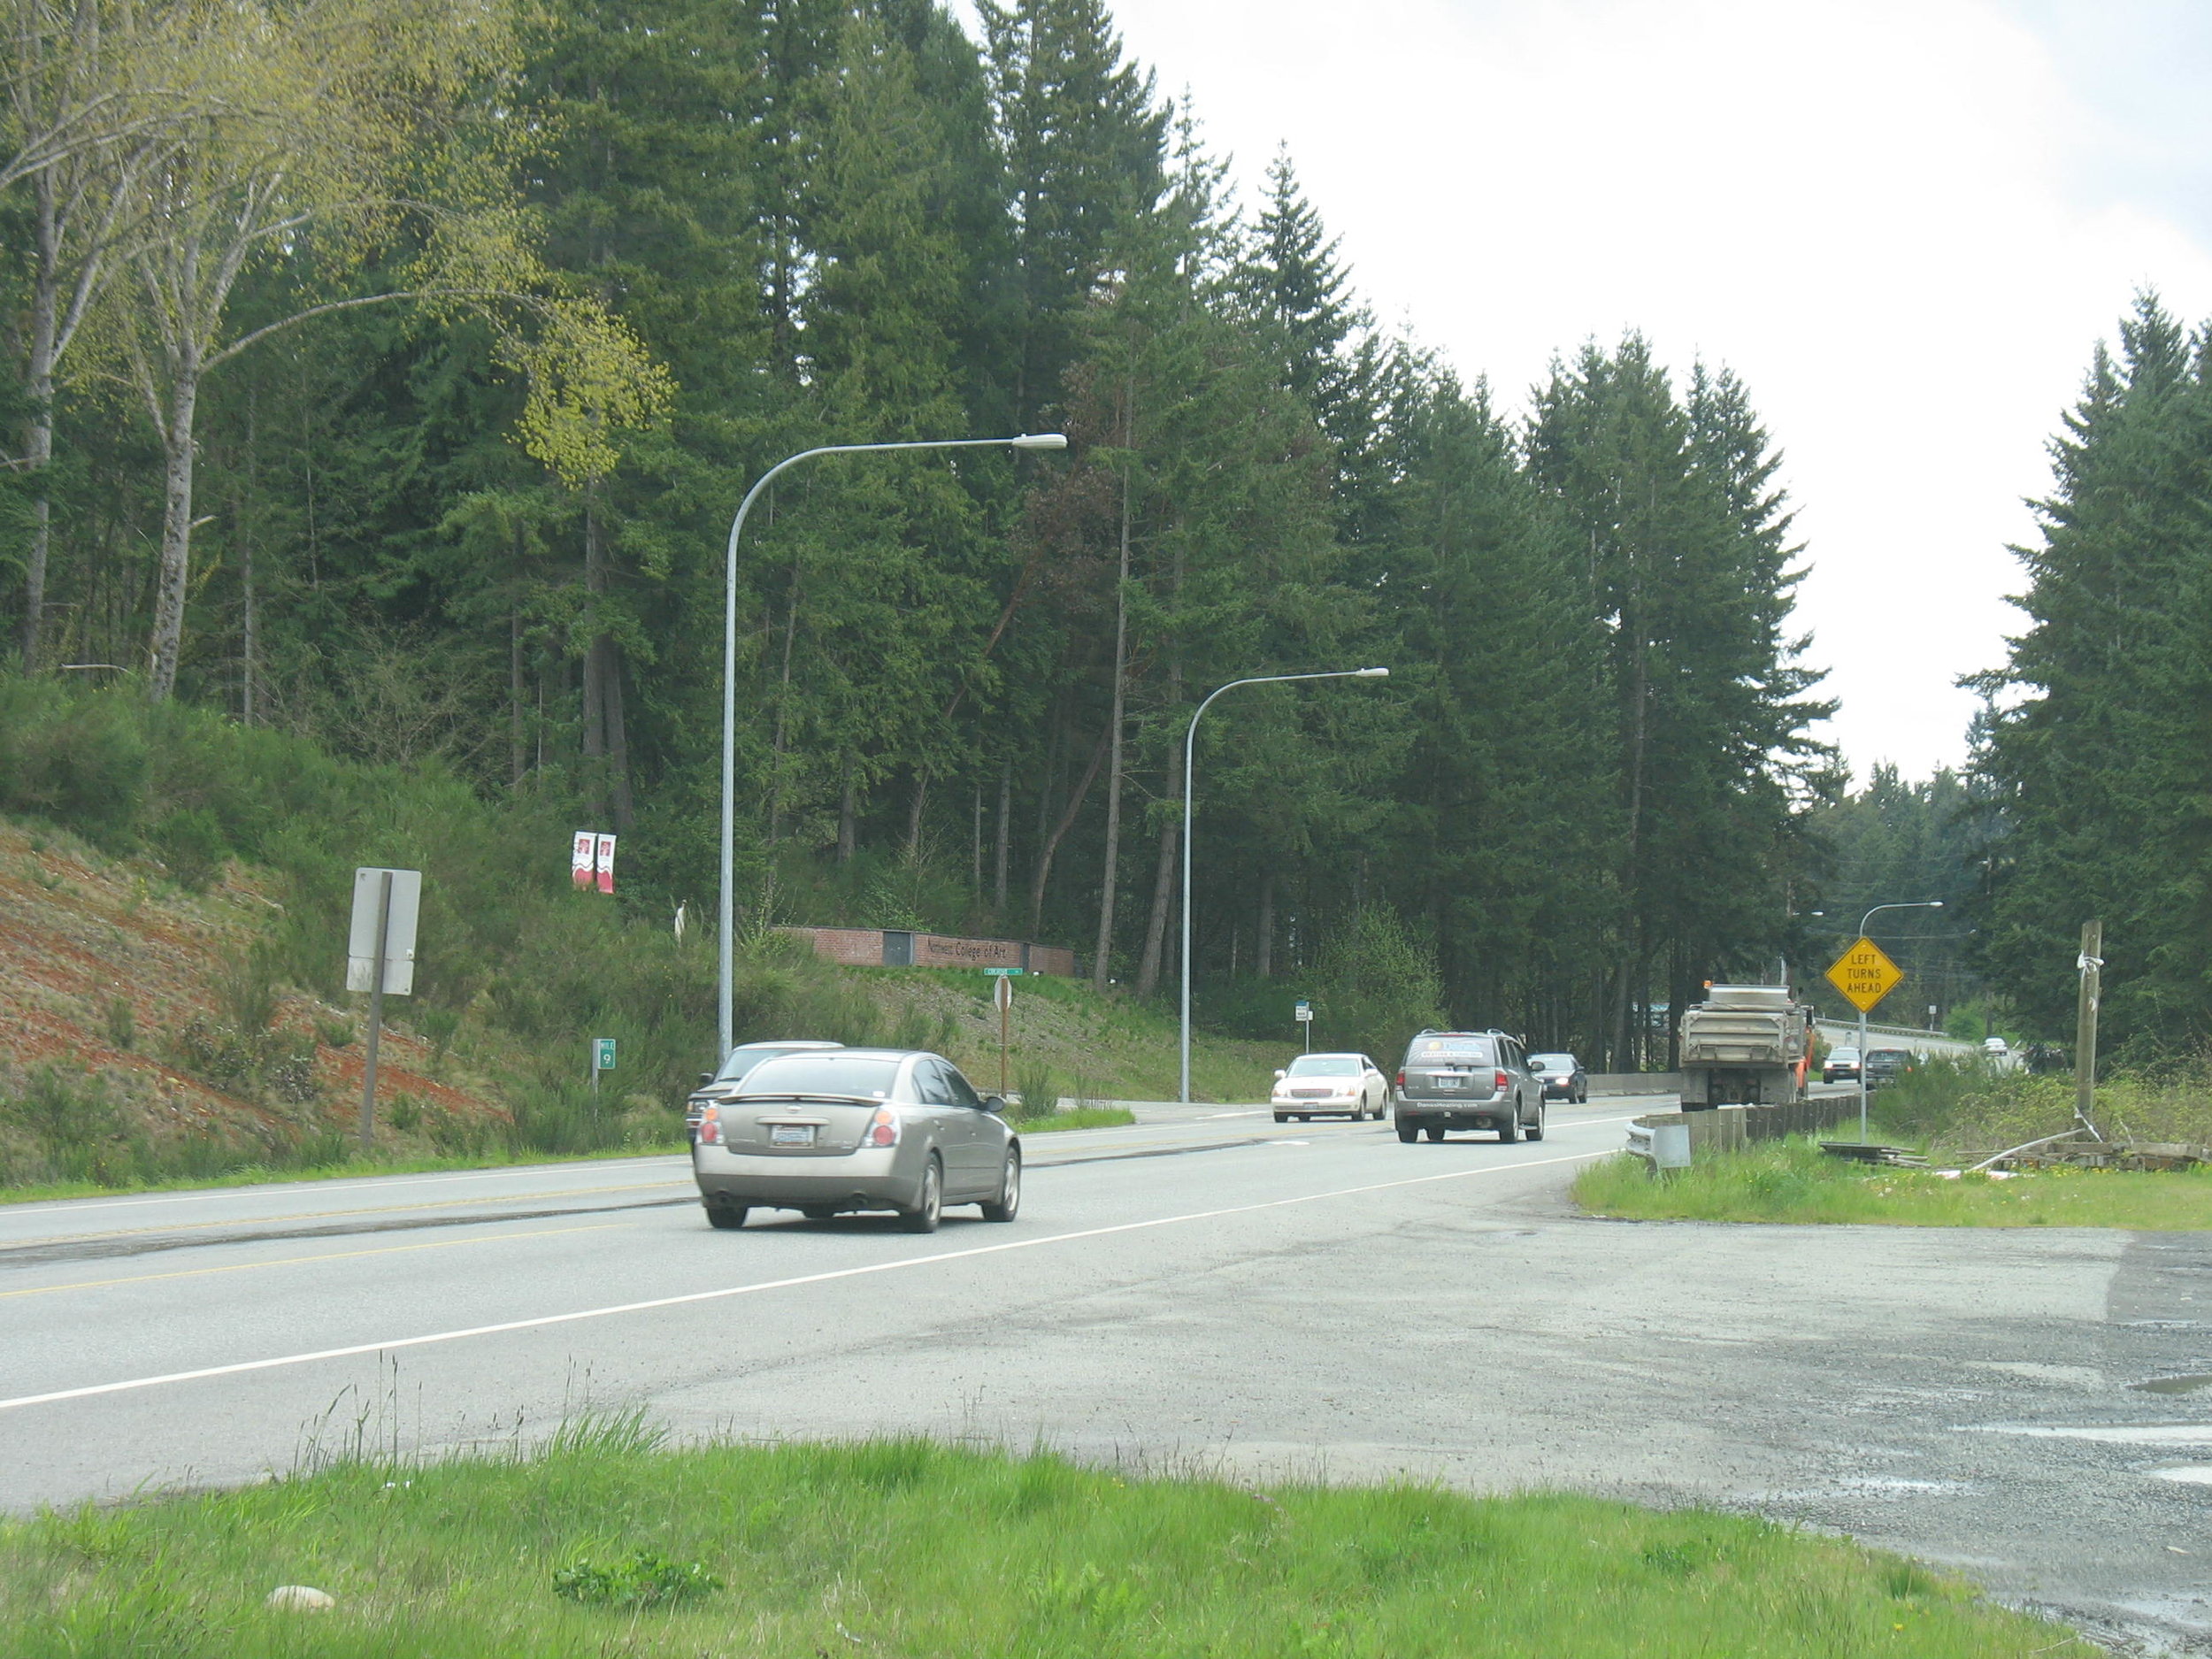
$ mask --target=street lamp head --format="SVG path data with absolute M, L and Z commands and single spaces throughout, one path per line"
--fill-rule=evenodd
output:
M 1060 450 L 1067 448 L 1068 441 L 1064 434 L 1057 433 L 1020 434 L 1009 441 L 1010 448 L 1024 450 Z
M 1387 678 L 1390 674 L 1391 670 L 1387 666 L 1368 667 L 1356 672 L 1354 677 L 1369 678 Z

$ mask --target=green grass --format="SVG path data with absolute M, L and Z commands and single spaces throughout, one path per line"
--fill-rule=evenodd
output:
M 1135 1122 L 1134 1114 L 1125 1107 L 1079 1107 L 1062 1110 L 1049 1116 L 1033 1118 L 1017 1118 L 1009 1120 L 1018 1133 L 1024 1135 L 1072 1130 L 1129 1125 Z
M 2185 1230 L 2212 1227 L 2212 1170 L 2165 1173 L 2054 1170 L 1997 1179 L 1969 1175 L 1949 1179 L 1926 1171 L 1867 1166 L 1824 1155 L 1811 1140 L 1792 1140 L 1702 1157 L 1691 1169 L 1654 1178 L 1640 1160 L 1625 1156 L 1586 1167 L 1575 1180 L 1574 1197 L 1589 1212 L 1628 1218 L 1778 1223 L 2001 1227 L 2111 1227 L 2135 1230 Z
M 1426 1659 L 1430 1656 L 1729 1655 L 1729 1659 L 1955 1659 L 2096 1652 L 2061 1628 L 1980 1602 L 1969 1587 L 1903 1559 L 1750 1518 L 1548 1494 L 1474 1500 L 1422 1486 L 1243 1486 L 1092 1471 L 1049 1455 L 1007 1457 L 905 1438 L 851 1444 L 660 1448 L 632 1422 L 567 1433 L 546 1454 L 415 1464 L 359 1461 L 257 1487 L 0 1525 L 0 1647 L 16 1659 L 129 1654 L 178 1659 L 633 1656 L 787 1659 L 822 1654 L 1044 1659 Z M 322 1613 L 268 1609 L 268 1592 L 285 1584 L 317 1586 L 337 1599 Z

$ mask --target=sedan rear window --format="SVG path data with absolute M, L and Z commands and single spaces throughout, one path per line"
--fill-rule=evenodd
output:
M 791 1055 L 764 1061 L 747 1074 L 740 1094 L 746 1096 L 770 1094 L 830 1094 L 882 1100 L 889 1096 L 901 1061 L 893 1057 L 856 1056 L 833 1053 Z
M 1479 1064 L 1492 1064 L 1491 1039 L 1484 1036 L 1442 1035 L 1416 1038 L 1408 1051 L 1407 1061 L 1409 1065 L 1432 1059 L 1466 1060 Z
M 1356 1076 L 1361 1072 L 1358 1056 L 1348 1055 L 1303 1055 L 1293 1060 L 1287 1069 L 1288 1075 L 1296 1076 Z

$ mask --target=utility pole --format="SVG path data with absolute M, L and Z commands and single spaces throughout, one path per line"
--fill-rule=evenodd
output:
M 2078 1123 L 2096 1139 L 2101 1140 L 2093 1121 L 2093 1094 L 2101 966 L 2101 920 L 2092 920 L 2084 924 L 2078 967 L 2079 973 L 2076 1056 L 2077 1093 L 2075 1114 Z

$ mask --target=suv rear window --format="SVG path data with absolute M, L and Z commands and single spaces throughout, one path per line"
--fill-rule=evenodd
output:
M 741 1095 L 790 1094 L 832 1094 L 878 1100 L 887 1098 L 902 1061 L 886 1056 L 859 1056 L 833 1053 L 789 1055 L 764 1061 L 747 1075 L 741 1088 Z
M 1488 1036 L 1443 1034 L 1415 1038 L 1409 1048 L 1405 1063 L 1409 1066 L 1438 1059 L 1471 1062 L 1478 1064 L 1494 1064 L 1492 1041 Z

